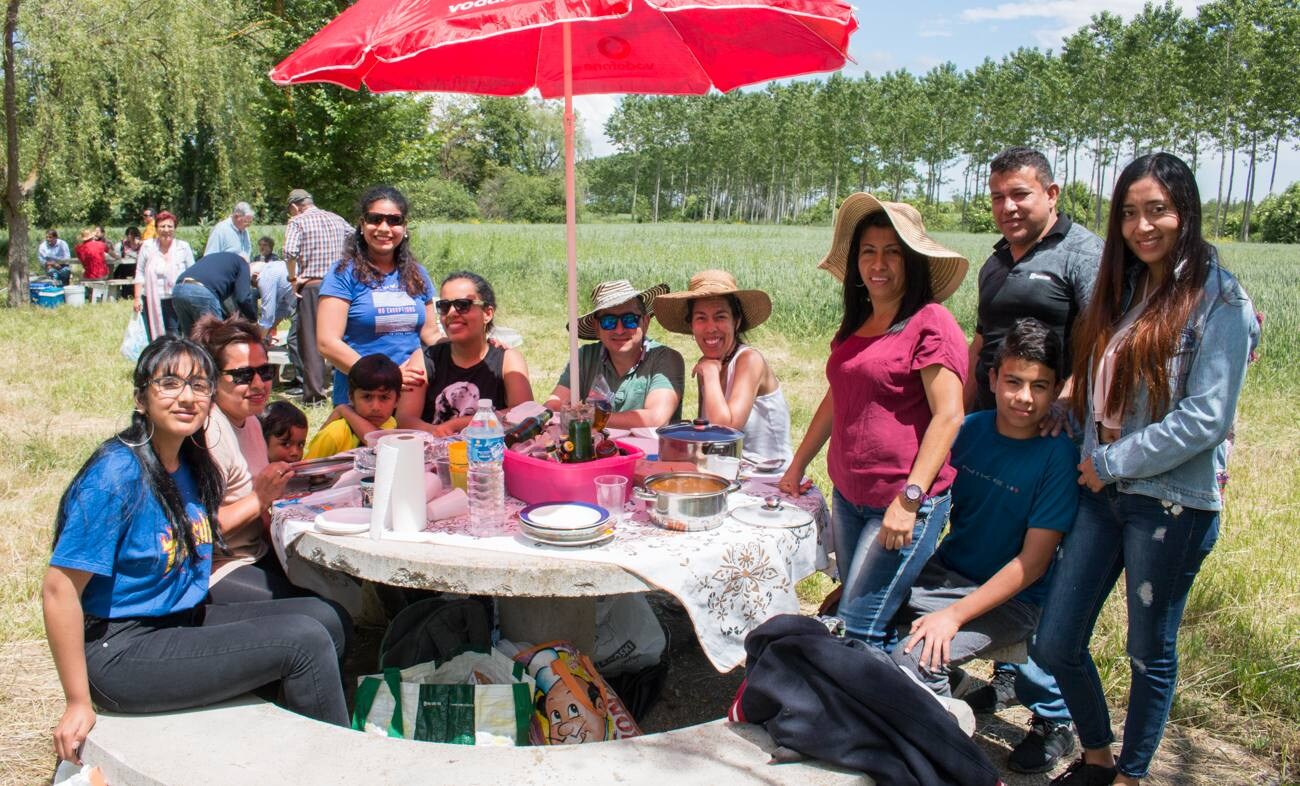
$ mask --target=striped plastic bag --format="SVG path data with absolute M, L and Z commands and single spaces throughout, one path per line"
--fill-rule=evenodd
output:
M 534 682 L 523 667 L 495 649 L 488 652 L 465 652 L 439 666 L 431 663 L 420 664 L 405 670 L 385 669 L 383 674 L 359 678 L 352 723 L 353 728 L 374 735 L 453 744 L 492 746 L 528 745 Z

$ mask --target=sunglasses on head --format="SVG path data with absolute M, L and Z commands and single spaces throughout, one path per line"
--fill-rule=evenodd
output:
M 406 223 L 406 218 L 400 214 L 389 214 L 373 212 L 369 212 L 364 215 L 364 222 L 369 225 L 376 226 L 386 223 L 390 227 L 402 226 Z
M 620 322 L 625 329 L 633 329 L 638 328 L 642 319 L 642 315 L 634 312 L 619 314 L 608 314 L 597 317 L 597 321 L 600 327 L 605 330 L 614 330 Z
M 222 370 L 222 373 L 230 377 L 236 386 L 250 385 L 255 374 L 264 381 L 271 381 L 275 373 L 275 369 L 272 364 L 268 363 L 256 367 L 248 366 Z
M 487 305 L 485 301 L 474 299 L 462 298 L 448 300 L 444 299 L 436 300 L 435 307 L 438 313 L 445 316 L 453 307 L 458 314 L 464 314 L 468 312 L 471 307 L 476 306 L 482 307 Z

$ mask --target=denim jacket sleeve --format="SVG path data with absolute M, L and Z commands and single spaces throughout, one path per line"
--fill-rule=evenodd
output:
M 1258 326 L 1251 301 L 1235 282 L 1227 291 L 1206 294 L 1213 299 L 1190 363 L 1182 395 L 1165 416 L 1107 445 L 1099 445 L 1092 453 L 1093 463 L 1099 477 L 1104 483 L 1149 477 L 1170 471 L 1197 455 L 1216 446 L 1225 439 L 1232 425 L 1250 354 L 1258 338 Z

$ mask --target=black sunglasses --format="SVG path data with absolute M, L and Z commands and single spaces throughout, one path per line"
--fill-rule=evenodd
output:
M 230 377 L 236 386 L 247 385 L 251 383 L 255 374 L 264 381 L 272 381 L 276 370 L 272 364 L 268 363 L 256 367 L 248 366 L 222 370 L 222 373 Z
M 638 328 L 642 319 L 642 315 L 634 312 L 630 312 L 618 315 L 610 314 L 603 315 L 597 318 L 598 323 L 601 328 L 605 330 L 614 330 L 621 321 L 623 327 L 627 329 L 633 329 Z
M 376 226 L 385 223 L 391 227 L 401 226 L 405 224 L 406 218 L 400 214 L 389 214 L 373 212 L 369 212 L 364 215 L 364 220 L 366 224 Z
M 444 299 L 440 299 L 435 302 L 435 307 L 438 313 L 445 316 L 453 307 L 457 313 L 462 315 L 468 312 L 471 307 L 476 306 L 482 307 L 488 305 L 485 301 L 474 299 L 462 298 L 448 300 Z

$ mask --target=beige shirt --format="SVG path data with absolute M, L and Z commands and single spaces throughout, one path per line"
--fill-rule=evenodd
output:
M 253 493 L 253 475 L 267 464 L 267 453 L 259 421 L 253 417 L 246 418 L 243 427 L 237 429 L 219 408 L 212 406 L 205 433 L 210 453 L 225 482 L 226 492 L 221 504 L 228 505 Z M 213 565 L 210 584 L 215 584 L 236 568 L 254 563 L 268 552 L 268 545 L 263 537 L 261 517 L 257 517 L 224 536 L 226 552 L 214 548 Z

